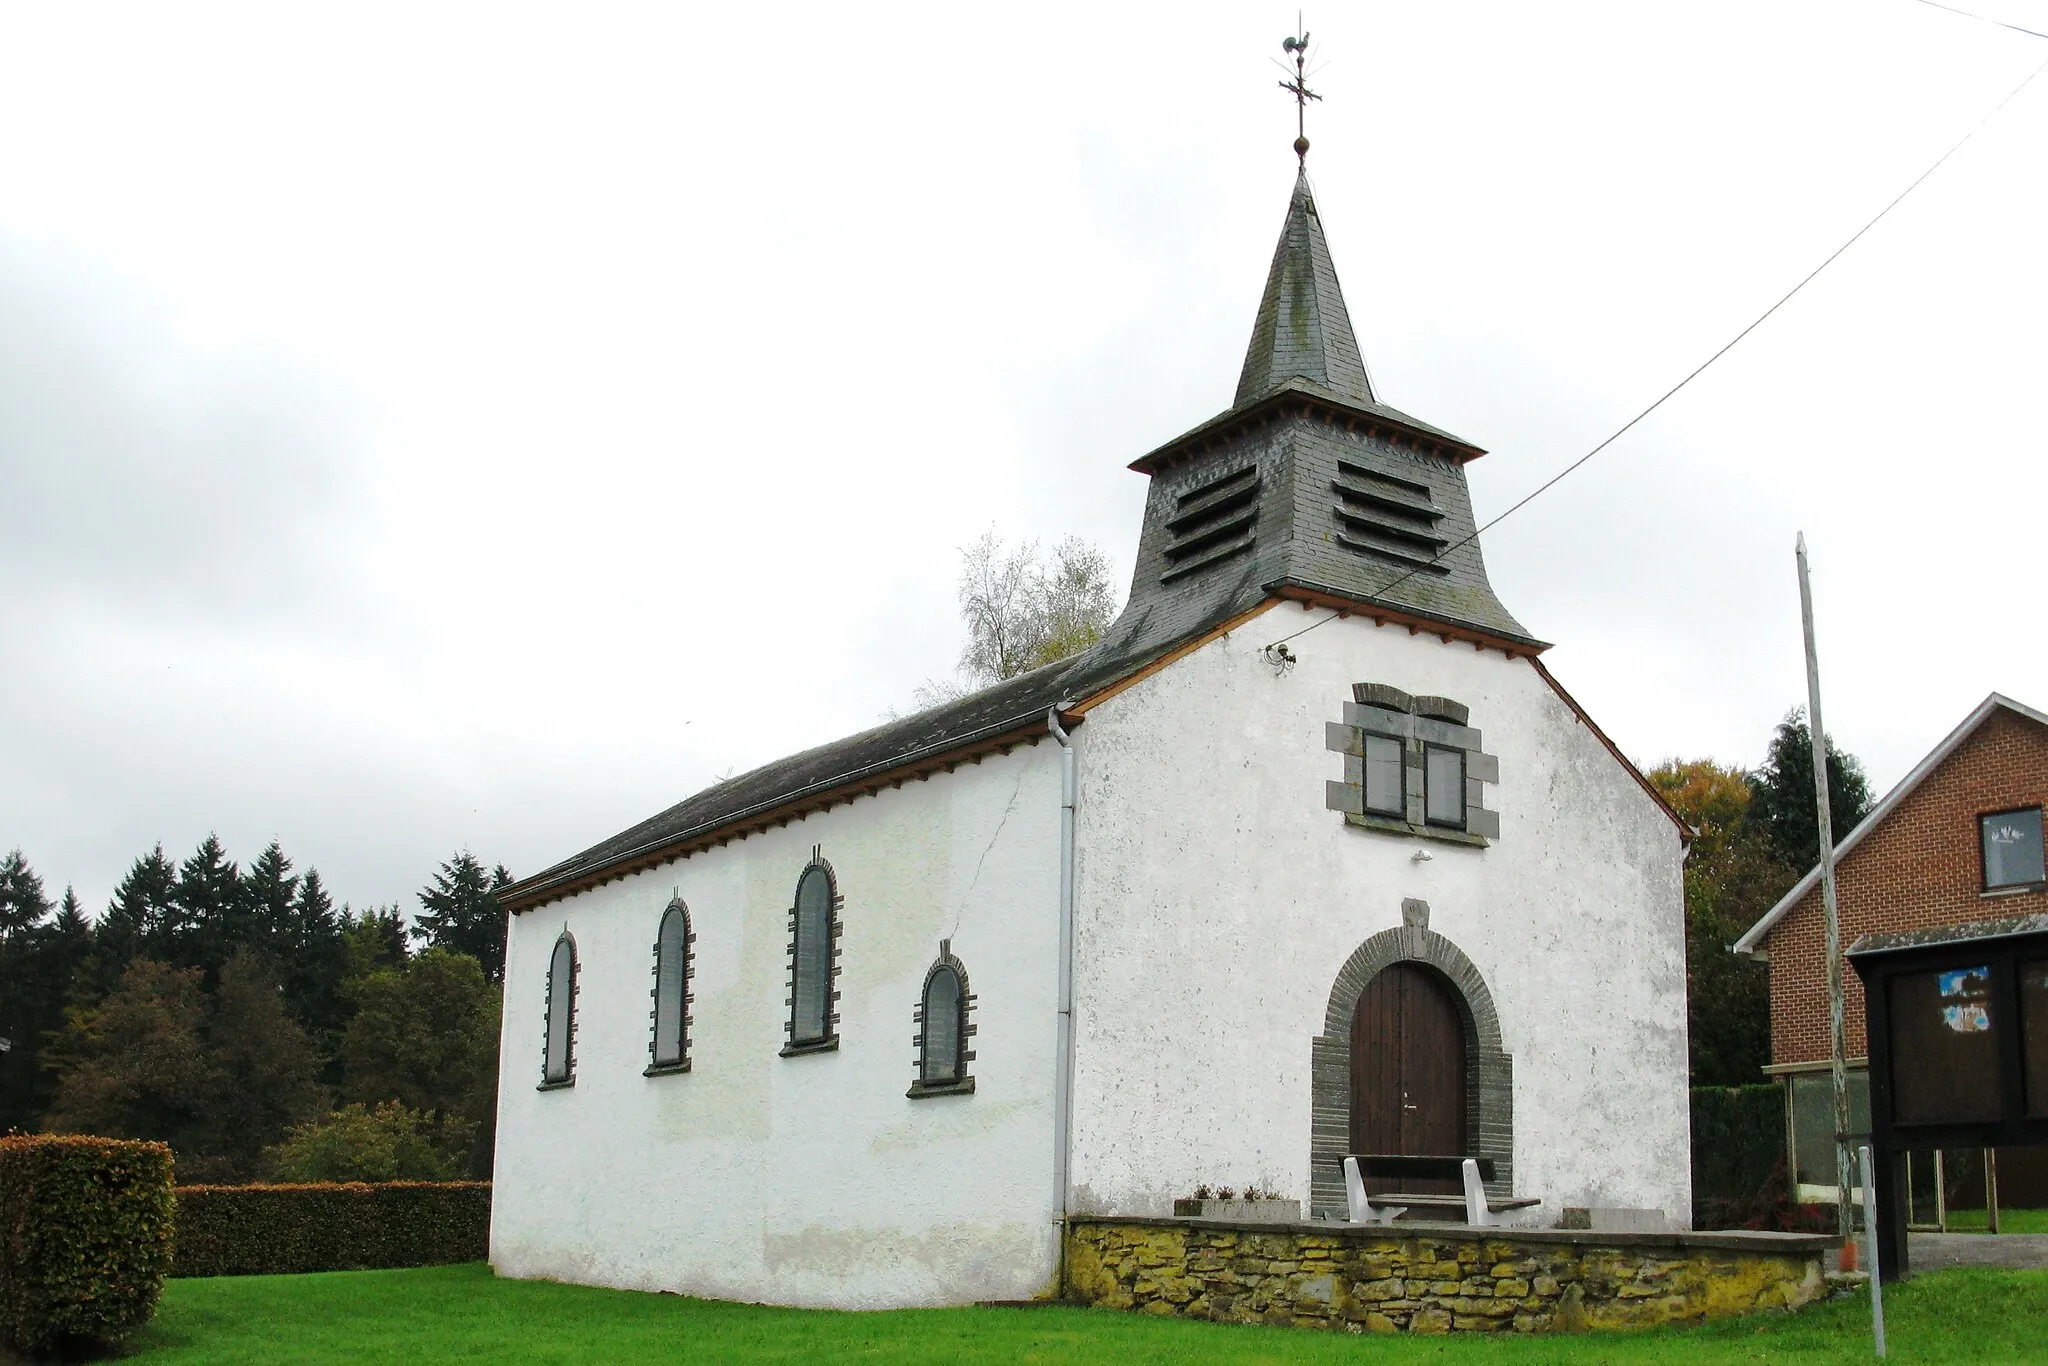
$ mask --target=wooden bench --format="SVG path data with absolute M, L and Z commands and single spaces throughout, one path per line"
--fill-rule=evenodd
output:
M 1540 1204 L 1540 1197 L 1489 1197 L 1482 1183 L 1494 1174 L 1493 1159 L 1431 1155 L 1354 1154 L 1342 1158 L 1351 1223 L 1390 1223 L 1410 1209 L 1464 1211 L 1466 1222 L 1475 1226 L 1500 1224 L 1499 1214 Z M 1463 1195 L 1396 1192 L 1369 1197 L 1364 1184 L 1366 1179 L 1460 1180 L 1464 1187 Z

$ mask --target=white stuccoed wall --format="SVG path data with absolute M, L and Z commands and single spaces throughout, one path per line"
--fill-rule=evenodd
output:
M 873 796 L 515 916 L 509 934 L 491 1257 L 500 1274 L 799 1305 L 877 1307 L 1027 1297 L 1045 1290 L 1055 1269 L 1052 1116 L 1057 971 L 1059 749 L 1047 741 Z M 844 896 L 839 1051 L 786 1059 L 788 909 L 814 844 L 821 844 Z M 911 1100 L 913 1008 L 942 938 L 951 938 L 974 995 L 974 1095 Z M 688 904 L 696 936 L 689 1074 L 647 1078 L 652 947 L 662 909 L 678 892 Z M 539 1093 L 546 963 L 565 924 L 577 941 L 581 970 L 574 1088 Z
M 1681 1228 L 1690 1224 L 1689 1143 L 1681 842 L 1675 825 L 1526 662 L 1359 619 L 1332 622 L 1291 644 L 1300 664 L 1282 677 L 1261 656 L 1264 644 L 1323 617 L 1279 606 L 1098 706 L 1078 730 L 1080 783 L 1077 885 L 1077 1058 L 1073 1176 L 1077 1211 L 1161 1215 L 1198 1184 L 1260 1184 L 1308 1199 L 1312 1038 L 1321 1033 L 1334 975 L 1361 941 L 1400 924 L 1404 896 L 1430 902 L 1431 926 L 1471 958 L 1491 989 L 1513 1068 L 1516 1193 L 1541 1195 L 1546 1224 L 1565 1206 L 1660 1208 Z M 1326 780 L 1343 779 L 1342 761 L 1323 741 L 1357 680 L 1463 701 L 1502 771 L 1485 804 L 1501 814 L 1502 838 L 1485 850 L 1353 828 L 1324 806 Z

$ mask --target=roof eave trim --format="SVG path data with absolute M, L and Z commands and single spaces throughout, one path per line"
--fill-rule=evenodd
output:
M 1513 657 L 1535 657 L 1551 648 L 1551 644 L 1531 637 L 1484 629 L 1469 623 L 1454 621 L 1410 607 L 1394 605 L 1379 599 L 1357 596 L 1288 576 L 1266 584 L 1263 590 L 1273 597 L 1300 602 L 1306 607 L 1321 607 L 1337 612 L 1340 617 L 1356 616 L 1373 620 L 1377 624 L 1407 625 L 1412 634 L 1437 634 L 1446 641 L 1462 640 L 1483 648 L 1497 649 Z
M 1271 418 L 1281 408 L 1297 403 L 1337 415 L 1349 423 L 1381 428 L 1430 446 L 1461 465 L 1486 454 L 1485 450 L 1444 434 L 1393 418 L 1385 413 L 1359 407 L 1292 386 L 1276 389 L 1245 405 L 1232 408 L 1132 461 L 1127 468 L 1149 476 L 1170 463 L 1188 447 L 1221 437 L 1230 428 Z
M 1847 855 L 2001 706 L 2047 727 L 2048 715 L 1993 691 L 1872 808 L 1869 813 L 1834 849 L 1837 864 Z M 1753 957 L 1773 929 L 1820 881 L 1820 869 L 1817 863 L 1769 910 L 1731 946 L 1731 952 Z
M 1017 715 L 911 753 L 858 768 L 677 833 L 652 840 L 598 864 L 551 875 L 548 871 L 512 885 L 498 895 L 499 903 L 512 915 L 729 839 L 898 783 L 925 771 L 968 760 L 1050 733 L 1046 712 Z M 1059 708 L 1062 724 L 1071 727 L 1085 719 Z

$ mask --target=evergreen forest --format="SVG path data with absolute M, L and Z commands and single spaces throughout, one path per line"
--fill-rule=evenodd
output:
M 438 867 L 408 922 L 397 907 L 338 908 L 316 869 L 300 873 L 275 841 L 244 868 L 211 835 L 180 863 L 158 846 L 135 861 L 98 917 L 89 917 L 69 887 L 55 900 L 19 848 L 0 861 L 0 1132 L 48 1130 L 169 1142 L 181 1184 L 259 1180 L 489 1178 L 493 1142 L 504 931 L 497 895 L 511 877 L 462 850 Z

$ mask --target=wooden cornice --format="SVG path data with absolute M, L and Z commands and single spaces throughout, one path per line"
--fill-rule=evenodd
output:
M 1510 658 L 1534 658 L 1551 647 L 1547 643 L 1498 635 L 1468 625 L 1456 624 L 1373 600 L 1356 599 L 1299 584 L 1282 581 L 1269 589 L 1276 598 L 1298 602 L 1306 610 L 1319 607 L 1336 612 L 1339 617 L 1356 617 L 1371 621 L 1376 625 L 1405 625 L 1411 635 L 1435 635 L 1445 642 L 1463 641 L 1477 648 L 1499 650 Z

